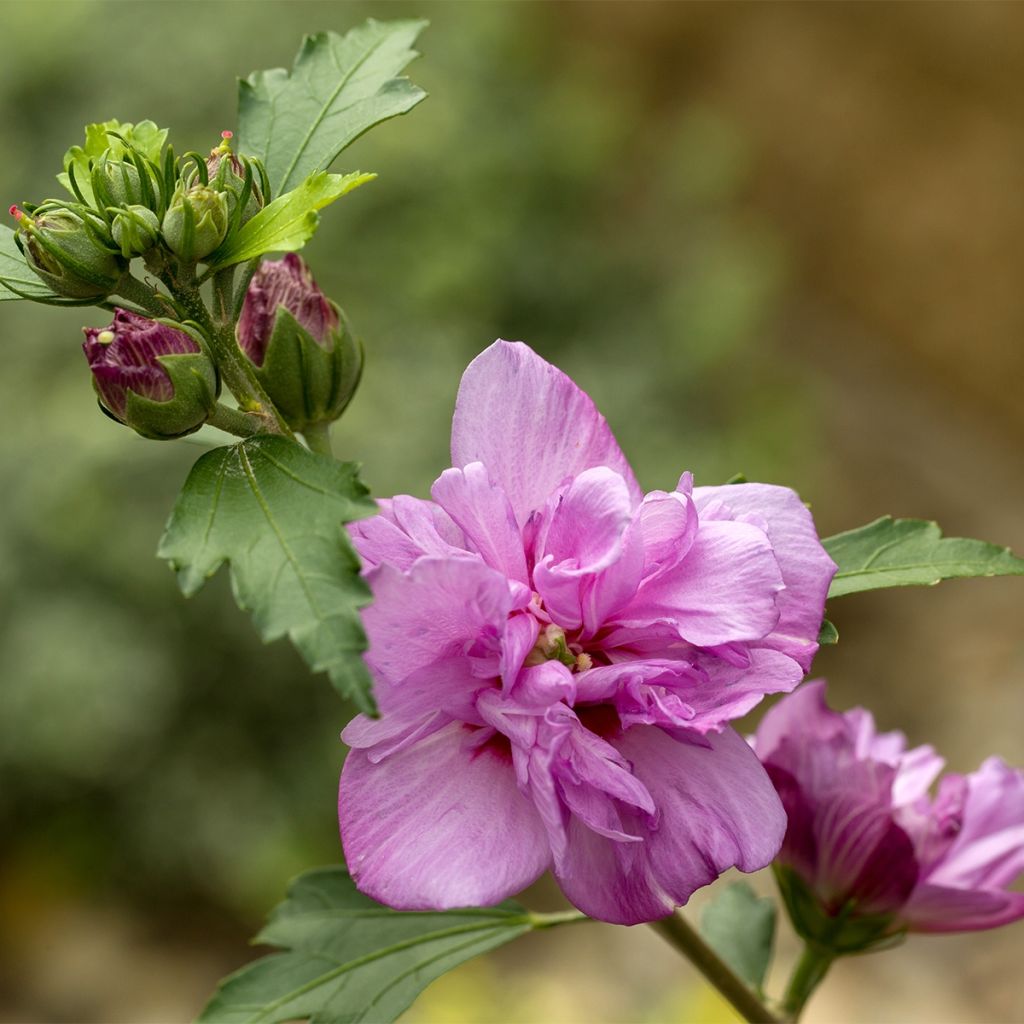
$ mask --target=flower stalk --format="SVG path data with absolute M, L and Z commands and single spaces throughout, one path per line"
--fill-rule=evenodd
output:
M 748 987 L 701 937 L 695 929 L 677 912 L 667 917 L 651 922 L 651 927 L 688 960 L 749 1024 L 777 1024 L 786 1019 L 778 1016 L 766 1006 L 758 994 Z
M 822 947 L 807 943 L 789 981 L 783 999 L 783 1007 L 786 1021 L 797 1022 L 809 998 L 824 979 L 836 958 L 836 954 Z

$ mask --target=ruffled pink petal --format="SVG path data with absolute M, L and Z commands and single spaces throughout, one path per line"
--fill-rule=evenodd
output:
M 816 652 L 827 592 L 837 567 L 820 543 L 811 514 L 795 492 L 788 488 L 766 484 L 750 483 L 746 484 L 694 488 L 693 495 L 703 524 L 708 517 L 755 514 L 764 521 L 786 588 L 779 598 L 780 619 L 766 644 L 796 659 L 806 674 Z M 718 502 L 729 511 L 712 509 Z
M 633 519 L 633 504 L 626 483 L 620 475 L 603 466 L 579 473 L 564 492 L 559 492 L 549 501 L 537 536 L 533 582 L 553 620 L 566 630 L 578 630 L 583 623 L 584 605 L 604 607 L 609 601 L 614 602 L 623 585 L 617 578 L 599 591 L 600 596 L 591 603 L 589 596 L 603 574 L 614 573 L 624 554 L 624 536 Z M 635 556 L 625 570 L 633 579 L 624 581 L 625 588 L 635 591 L 642 566 L 642 552 L 637 545 L 631 545 Z
M 480 463 L 470 463 L 463 469 L 448 469 L 435 481 L 431 492 L 434 499 L 461 529 L 472 548 L 479 553 L 487 564 L 510 578 L 525 584 L 529 582 L 527 572 L 522 537 L 509 500 L 499 485 L 493 482 L 486 468 Z
M 354 545 L 363 562 L 364 572 L 384 563 L 405 571 L 419 558 L 425 556 L 445 557 L 464 553 L 466 548 L 465 539 L 445 511 L 433 503 L 400 494 L 394 498 L 377 501 L 381 510 L 379 515 L 349 525 L 348 530 Z
M 661 620 L 674 622 L 680 637 L 692 644 L 704 647 L 762 638 L 772 631 L 780 618 L 775 599 L 784 586 L 768 537 L 754 525 L 738 522 L 702 521 L 688 554 L 672 571 L 658 575 L 644 583 L 634 599 L 617 617 L 624 624 L 641 624 Z
M 611 742 L 632 765 L 634 774 L 652 795 L 659 819 L 655 828 L 641 812 L 619 805 L 625 831 L 643 836 L 644 843 L 624 843 L 596 834 L 576 818 L 570 821 L 568 851 L 558 877 L 568 899 L 591 916 L 618 924 L 633 924 L 661 918 L 731 866 L 750 872 L 768 865 L 779 849 L 786 826 L 782 805 L 763 769 L 746 743 L 732 730 L 707 736 L 705 746 L 677 741 L 658 728 L 637 726 L 624 732 Z
M 647 494 L 638 512 L 639 526 L 644 548 L 644 576 L 647 577 L 669 570 L 685 557 L 689 551 L 698 528 L 698 519 L 692 499 L 687 493 L 654 491 Z
M 519 792 L 507 749 L 498 744 L 472 745 L 472 731 L 454 722 L 423 741 L 373 765 L 363 751 L 351 750 L 342 771 L 339 795 L 339 819 L 347 866 L 360 890 L 380 902 L 400 910 L 434 910 L 494 904 L 521 891 L 547 869 L 551 858 L 544 828 L 532 803 Z
M 842 715 L 828 707 L 825 700 L 825 680 L 814 680 L 806 683 L 766 712 L 759 725 L 752 743 L 760 759 L 765 763 L 776 760 L 776 753 L 783 742 L 790 738 L 799 739 L 801 744 L 825 744 L 837 736 L 846 737 L 847 727 Z
M 500 638 L 508 617 L 516 601 L 506 579 L 474 555 L 465 554 L 458 558 L 420 558 L 406 574 L 385 564 L 372 571 L 368 577 L 375 599 L 362 615 L 370 642 L 366 658 L 379 685 L 396 685 L 434 662 L 464 654 L 475 640 L 493 649 L 493 676 L 499 675 Z
M 474 359 L 463 375 L 455 407 L 452 435 L 452 462 L 457 468 L 481 461 L 508 495 L 520 526 L 524 525 L 531 512 L 541 509 L 547 499 L 565 480 L 595 466 L 606 466 L 623 477 L 636 504 L 643 496 L 630 468 L 606 422 L 587 395 L 564 374 L 521 343 L 498 341 Z
M 926 883 L 917 887 L 900 914 L 901 920 L 911 931 L 929 933 L 945 933 L 989 929 L 1013 922 L 1024 918 L 1024 893 L 954 888 Z

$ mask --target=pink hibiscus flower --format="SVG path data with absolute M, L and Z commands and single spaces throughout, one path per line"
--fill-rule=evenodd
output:
M 792 490 L 759 484 L 696 488 L 685 473 L 674 491 L 642 492 L 602 415 L 570 379 L 522 344 L 498 341 L 470 364 L 462 379 L 453 421 L 452 463 L 432 486 L 433 503 L 402 495 L 381 503 L 381 514 L 351 527 L 375 600 L 364 616 L 381 719 L 355 718 L 342 735 L 351 748 L 340 779 L 339 814 L 347 866 L 360 889 L 398 910 L 436 909 L 493 904 L 523 889 L 551 867 L 570 901 L 591 916 L 624 925 L 661 918 L 731 866 L 754 871 L 769 864 L 781 845 L 787 819 L 759 759 L 727 722 L 746 713 L 768 693 L 792 690 L 811 664 L 834 565 L 819 543 L 810 514 Z

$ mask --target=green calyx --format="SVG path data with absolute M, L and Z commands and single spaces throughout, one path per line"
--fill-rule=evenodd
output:
M 332 422 L 340 416 L 354 395 L 360 379 L 363 365 L 363 346 L 352 332 L 342 312 L 332 303 L 339 316 L 339 326 L 328 338 L 326 344 L 319 344 L 285 307 L 279 306 L 262 365 L 253 367 L 257 378 L 291 429 L 301 432 L 311 425 Z
M 160 223 L 155 213 L 145 206 L 132 205 L 114 213 L 111 225 L 111 232 L 114 242 L 120 247 L 122 256 L 127 259 L 147 252 L 158 243 L 160 235 Z
M 198 262 L 215 250 L 226 237 L 230 221 L 227 195 L 207 185 L 197 184 L 186 187 L 182 185 L 176 190 L 162 223 L 162 230 L 164 241 L 168 248 L 185 263 Z
M 88 212 L 78 213 L 64 207 L 43 205 L 34 209 L 31 215 L 23 213 L 18 218 L 17 239 L 31 269 L 57 294 L 76 299 L 101 299 L 112 293 L 127 267 L 114 250 L 113 240 L 103 222 Z
M 144 437 L 155 440 L 170 440 L 193 433 L 205 424 L 216 407 L 220 389 L 218 374 L 212 360 L 203 352 L 160 356 L 157 360 L 168 375 L 174 388 L 174 396 L 167 401 L 162 402 L 147 398 L 129 389 L 127 393 L 124 418 L 116 417 L 104 408 L 105 412 L 131 428 Z
M 813 948 L 826 952 L 834 957 L 875 951 L 898 945 L 905 937 L 904 931 L 898 928 L 894 914 L 877 914 L 859 913 L 853 899 L 833 913 L 823 906 L 812 890 L 793 869 L 775 863 L 772 870 L 795 931 Z

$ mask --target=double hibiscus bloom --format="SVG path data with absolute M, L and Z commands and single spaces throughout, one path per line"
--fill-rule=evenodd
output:
M 820 544 L 809 512 L 791 489 L 758 484 L 695 488 L 687 472 L 673 491 L 642 492 L 602 415 L 570 379 L 523 345 L 498 341 L 469 365 L 461 383 L 453 424 L 451 467 L 434 482 L 431 502 L 402 495 L 381 503 L 381 513 L 350 528 L 375 599 L 364 615 L 380 719 L 356 718 L 342 734 L 351 749 L 341 777 L 339 809 L 346 864 L 361 890 L 387 905 L 407 911 L 493 904 L 525 888 L 550 867 L 571 902 L 593 917 L 626 925 L 661 918 L 726 869 L 758 870 L 774 859 L 787 828 L 783 806 L 755 753 L 729 725 L 769 694 L 794 689 L 817 651 L 825 597 L 836 567 Z

